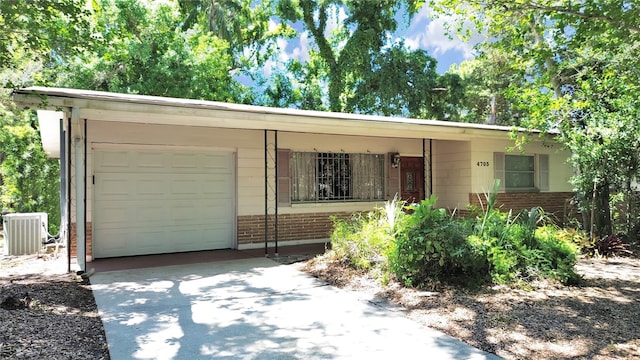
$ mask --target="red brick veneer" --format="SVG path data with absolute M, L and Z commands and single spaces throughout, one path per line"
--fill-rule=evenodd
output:
M 72 257 L 77 256 L 77 242 L 76 223 L 72 223 L 70 232 L 71 252 Z M 86 254 L 90 256 L 92 255 L 92 223 L 88 222 L 86 225 Z
M 512 210 L 516 212 L 538 206 L 542 207 L 546 212 L 554 214 L 560 222 L 564 221 L 566 216 L 572 216 L 572 208 L 570 201 L 574 194 L 570 192 L 518 192 L 516 193 L 499 193 L 496 201 L 501 210 L 506 211 Z M 469 193 L 469 201 L 471 205 L 480 206 L 479 197 L 483 201 L 483 206 L 486 201 L 485 195 L 482 194 Z
M 299 240 L 324 239 L 329 237 L 333 226 L 330 216 L 336 216 L 344 219 L 352 214 L 348 212 L 339 212 L 337 213 L 316 213 L 294 214 L 282 214 L 278 216 L 278 241 Z M 264 215 L 252 215 L 250 216 L 238 216 L 237 223 L 237 234 L 238 244 L 264 243 L 264 230 L 265 226 Z M 268 223 L 269 232 L 268 236 L 270 242 L 274 240 L 274 217 L 270 216 Z

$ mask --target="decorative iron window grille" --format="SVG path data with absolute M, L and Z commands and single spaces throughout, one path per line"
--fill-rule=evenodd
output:
M 384 155 L 380 154 L 313 153 L 301 152 L 293 152 L 291 160 L 291 173 L 292 177 L 291 186 L 292 202 L 360 201 L 382 200 L 384 196 Z

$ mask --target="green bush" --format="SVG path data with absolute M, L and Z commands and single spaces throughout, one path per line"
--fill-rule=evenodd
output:
M 545 226 L 536 229 L 535 235 L 536 245 L 543 255 L 540 261 L 531 263 L 545 276 L 556 279 L 566 284 L 574 284 L 580 280 L 579 275 L 575 273 L 574 268 L 580 252 L 579 247 L 571 241 L 566 240 L 561 236 L 563 231 L 553 226 Z
M 385 279 L 394 277 L 408 286 L 419 286 L 432 280 L 436 280 L 474 285 L 489 280 L 495 283 L 507 283 L 544 278 L 552 278 L 567 283 L 574 283 L 580 279 L 573 269 L 580 251 L 567 232 L 552 225 L 544 211 L 539 208 L 524 211 L 514 216 L 511 212 L 505 213 L 494 208 L 495 195 L 487 196 L 487 206 L 472 219 L 458 219 L 443 209 L 435 208 L 436 197 L 432 196 L 418 204 L 405 207 L 407 214 L 402 212 L 403 203 L 395 199 L 383 208 L 362 214 L 357 214 L 346 220 L 335 219 L 334 230 L 331 237 L 334 255 L 355 268 L 380 271 Z
M 511 212 L 505 213 L 494 208 L 495 196 L 487 196 L 487 207 L 482 216 L 477 217 L 473 236 L 468 239 L 478 253 L 484 254 L 488 263 L 488 275 L 494 283 L 506 283 L 522 280 L 527 281 L 543 277 L 556 279 L 565 283 L 573 283 L 578 280 L 578 276 L 574 271 L 574 266 L 579 252 L 577 246 L 563 237 L 563 231 L 555 226 L 548 215 L 539 207 L 523 211 L 514 217 Z
M 396 228 L 401 227 L 404 218 L 404 214 L 401 210 L 404 203 L 396 199 L 386 203 L 385 208 L 379 208 L 367 213 L 356 213 L 348 219 L 333 218 L 334 226 L 331 236 L 332 249 L 335 257 L 347 262 L 352 266 L 359 269 L 369 269 L 375 266 L 385 271 L 387 264 L 388 252 L 393 248 Z
M 389 259 L 390 269 L 395 276 L 409 286 L 416 286 L 429 279 L 449 278 L 464 275 L 472 276 L 482 269 L 486 268 L 486 264 L 468 244 L 466 238 L 470 233 L 470 228 L 468 222 L 454 219 L 445 209 L 435 209 L 436 196 L 432 196 L 419 204 L 407 207 L 412 212 L 403 224 L 403 229 L 398 230 L 395 245 L 391 250 Z

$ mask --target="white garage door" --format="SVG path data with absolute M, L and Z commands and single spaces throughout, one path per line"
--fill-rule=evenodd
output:
M 233 153 L 142 150 L 112 150 L 96 149 L 94 153 L 94 201 L 92 226 L 93 252 L 96 258 L 231 248 L 233 244 L 235 220 L 233 158 Z

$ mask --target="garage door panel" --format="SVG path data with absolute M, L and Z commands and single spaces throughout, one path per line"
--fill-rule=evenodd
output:
M 203 216 L 203 209 L 196 202 L 183 201 L 177 202 L 169 209 L 171 220 L 174 224 L 187 223 L 193 224 L 194 223 L 198 223 Z
M 173 151 L 140 152 L 130 151 L 96 150 L 94 214 L 94 254 L 95 258 L 106 257 L 228 248 L 233 245 L 235 219 L 233 155 L 229 153 L 185 153 Z M 125 159 L 135 159 L 125 170 Z M 107 164 L 99 162 L 103 159 L 109 160 Z
M 167 215 L 169 207 L 163 204 L 158 203 L 156 207 L 152 205 L 154 204 L 144 203 L 144 207 L 141 203 L 136 209 L 134 225 L 137 225 L 137 227 L 144 228 L 151 226 L 162 226 L 163 222 L 167 221 Z
M 171 155 L 170 160 L 171 158 L 171 167 L 175 169 L 175 168 L 183 170 L 188 169 L 197 169 L 200 167 L 197 154 L 189 153 L 177 153 Z
M 202 159 L 201 164 L 202 162 L 204 169 L 214 170 L 210 172 L 226 174 L 233 168 L 231 163 L 232 159 L 226 156 L 218 154 L 202 154 Z
M 170 184 L 170 195 L 174 198 L 183 198 L 186 196 L 190 198 L 198 197 L 200 193 L 200 183 L 195 179 L 190 179 L 182 178 L 180 179 L 173 179 Z
M 226 197 L 231 195 L 226 189 L 232 188 L 231 184 L 229 184 L 227 179 L 221 178 L 212 178 L 203 180 L 203 186 L 202 193 L 206 195 L 214 195 L 217 197 Z
M 147 197 L 155 197 L 153 198 L 164 197 L 166 190 L 166 180 L 159 178 L 155 178 L 141 177 L 135 181 L 136 191 L 134 194 L 142 198 Z
M 213 248 L 220 248 L 225 246 L 226 242 L 225 235 L 228 236 L 232 235 L 223 233 L 214 236 L 212 235 L 204 236 L 200 233 L 186 229 L 181 229 L 177 228 L 169 234 L 173 240 L 177 249 L 189 249 L 187 250 L 174 250 L 177 251 L 194 251 L 205 250 Z M 219 233 L 219 229 L 212 227 L 209 232 L 210 234 Z
M 165 157 L 162 153 L 152 152 L 140 152 L 134 155 L 136 162 L 137 167 L 144 169 L 147 171 L 162 171 L 166 166 L 166 162 Z
M 94 230 L 98 229 L 119 227 L 123 224 L 129 224 L 131 215 L 128 208 L 124 207 L 120 202 L 116 202 L 112 204 L 103 204 L 100 210 L 100 222 L 94 222 L 93 227 Z
M 102 152 L 96 153 L 95 157 L 96 163 L 100 164 L 100 169 L 103 170 L 109 169 L 109 171 L 125 171 L 129 169 L 131 164 L 131 160 L 130 153 L 126 151 L 111 151 L 107 152 Z
M 131 195 L 130 186 L 131 188 L 131 181 L 128 179 L 120 177 L 107 176 L 103 178 L 99 177 L 96 182 L 97 190 L 106 196 L 112 197 L 116 196 L 119 197 L 126 198 Z
M 128 252 L 131 246 L 130 231 L 107 229 L 100 232 L 105 240 L 103 241 L 96 241 L 93 245 L 94 253 L 98 254 L 103 253 L 114 254 L 110 256 L 123 256 L 128 255 Z

